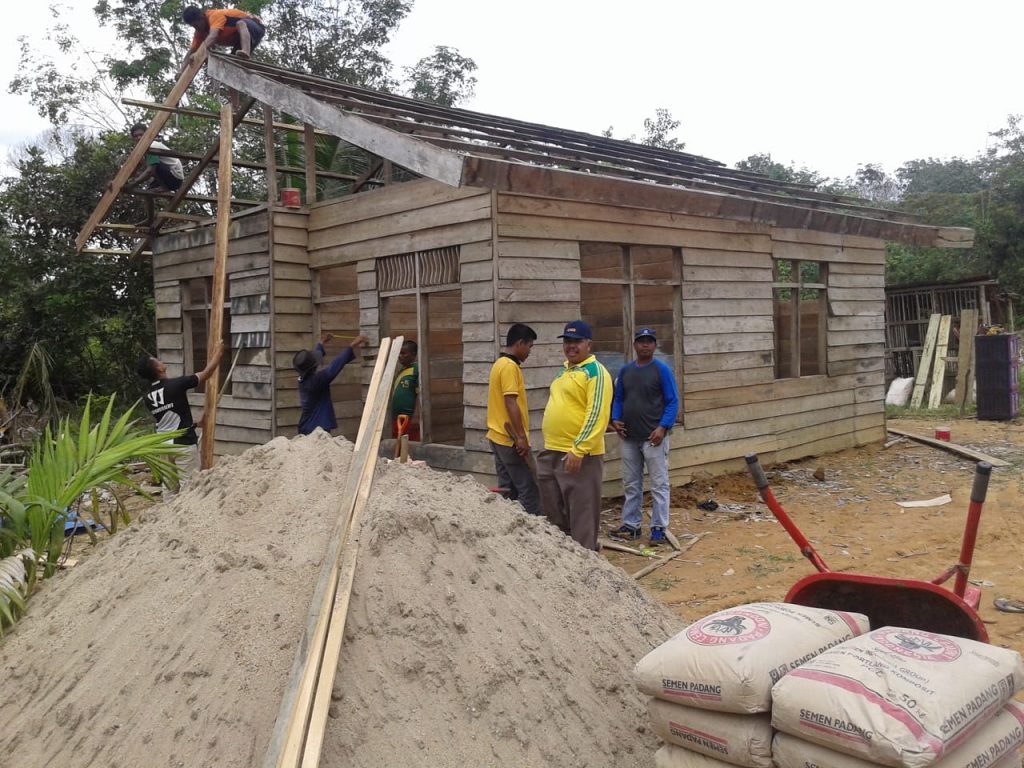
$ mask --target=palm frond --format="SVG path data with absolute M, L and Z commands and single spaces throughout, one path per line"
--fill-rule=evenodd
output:
M 16 554 L 0 559 L 0 635 L 2 637 L 5 626 L 12 627 L 17 618 L 25 612 L 27 598 L 32 586 L 28 573 L 33 566 L 27 564 L 33 564 L 36 558 L 35 552 L 30 549 L 23 549 Z

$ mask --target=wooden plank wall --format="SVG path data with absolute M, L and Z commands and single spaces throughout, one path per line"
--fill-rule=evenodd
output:
M 360 331 L 371 340 L 360 369 L 365 390 L 382 333 L 403 333 L 415 327 L 415 304 L 411 298 L 397 297 L 390 301 L 402 311 L 394 318 L 381 317 L 383 302 L 377 291 L 376 258 L 451 246 L 460 246 L 461 308 L 464 387 L 474 381 L 474 362 L 493 362 L 495 351 L 492 252 L 491 192 L 476 188 L 458 189 L 430 180 L 417 180 L 358 194 L 349 198 L 321 203 L 310 207 L 308 251 L 310 267 L 315 274 L 346 264 L 357 264 Z M 468 464 L 463 456 L 447 448 L 435 452 L 438 466 L 471 473 L 491 472 L 493 465 L 488 452 L 485 464 L 479 465 L 475 455 Z M 321 304 L 321 316 L 329 305 Z M 321 299 L 331 295 L 321 292 Z
M 270 388 L 271 370 L 269 328 L 269 293 L 268 219 L 266 209 L 258 208 L 234 215 L 230 233 L 228 266 L 228 294 L 231 306 L 231 345 L 228 353 L 233 359 L 236 351 L 241 348 L 233 376 L 232 393 L 221 398 L 217 412 L 217 436 L 215 451 L 218 455 L 239 453 L 252 446 L 264 443 L 272 437 Z M 184 359 L 182 294 L 185 282 L 192 278 L 212 277 L 214 226 L 206 226 L 161 234 L 154 246 L 153 261 L 157 324 L 157 356 L 166 363 L 171 377 L 194 372 Z M 189 394 L 195 417 L 200 417 L 205 400 L 203 391 Z
M 685 483 L 699 470 L 718 472 L 742 469 L 742 456 L 756 450 L 769 462 L 823 453 L 884 438 L 883 325 L 884 244 L 877 240 L 774 228 L 767 225 L 677 215 L 598 204 L 543 199 L 500 194 L 497 201 L 499 319 L 526 322 L 537 329 L 541 337 L 523 371 L 528 383 L 532 426 L 539 428 L 547 387 L 562 357 L 556 338 L 563 323 L 578 316 L 579 241 L 676 246 L 682 251 L 683 365 L 683 427 L 675 432 L 670 466 L 673 482 Z M 828 265 L 831 306 L 827 348 L 829 376 L 775 381 L 772 287 L 772 257 L 821 261 Z M 620 493 L 617 451 L 610 450 L 605 490 Z M 521 299 L 536 290 L 534 303 Z M 502 283 L 521 279 L 524 285 Z
M 299 402 L 298 378 L 293 366 L 294 354 L 303 349 L 311 349 L 317 340 L 312 299 L 312 276 L 309 265 L 308 230 L 309 212 L 305 209 L 294 209 L 275 207 L 273 211 L 273 294 L 274 314 L 273 325 L 274 345 L 274 380 L 273 387 L 276 417 L 275 434 L 290 437 L 295 435 L 301 409 Z

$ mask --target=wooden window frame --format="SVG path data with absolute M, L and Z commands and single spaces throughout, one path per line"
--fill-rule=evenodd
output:
M 774 350 L 775 365 L 774 380 L 782 380 L 828 376 L 827 346 L 828 324 L 828 263 L 822 261 L 773 258 L 773 280 L 772 284 Z M 817 352 L 819 364 L 819 373 L 801 375 L 801 305 L 810 301 L 818 303 L 819 329 L 817 341 Z M 790 293 L 788 301 L 791 308 L 791 320 L 789 332 L 789 370 L 793 375 L 781 377 L 781 342 L 774 320 L 777 314 L 776 308 L 780 301 L 778 291 L 788 289 Z M 802 268 L 804 263 L 815 264 L 818 268 L 818 278 L 816 282 L 804 282 Z M 781 264 L 789 264 L 790 281 L 780 280 Z M 815 299 L 804 299 L 801 295 L 802 291 L 814 289 L 818 292 Z
M 421 361 L 430 359 L 428 298 L 430 294 L 458 290 L 461 298 L 462 286 L 458 278 L 460 245 L 377 258 L 375 265 L 379 287 L 382 262 L 389 258 L 411 259 L 413 263 L 413 285 L 387 290 L 378 289 L 378 299 L 380 303 L 380 323 L 383 336 L 393 336 L 389 323 L 388 300 L 395 297 L 414 296 L 416 305 L 417 361 L 419 365 L 420 409 L 420 433 L 422 445 L 432 443 L 432 415 L 430 397 L 430 376 L 429 365 L 423 365 Z M 454 281 L 441 284 L 423 285 L 424 261 L 434 254 L 440 254 L 441 259 L 449 261 L 453 258 L 455 267 Z
M 626 365 L 634 360 L 633 334 L 637 326 L 635 322 L 636 285 L 673 286 L 672 304 L 673 356 L 672 365 L 680 405 L 676 418 L 676 423 L 682 425 L 684 421 L 683 396 L 683 354 L 682 277 L 683 273 L 682 248 L 671 247 L 673 277 L 666 279 L 635 278 L 631 248 L 667 247 L 616 243 L 622 250 L 622 276 L 618 278 L 602 278 L 584 277 L 581 270 L 580 284 L 621 285 L 623 337 L 623 361 Z
M 183 375 L 187 375 L 185 369 L 190 363 L 193 373 L 197 373 L 205 368 L 205 363 L 201 366 L 197 365 L 196 351 L 193 341 L 193 315 L 204 311 L 207 351 L 209 347 L 209 333 L 213 276 L 200 276 L 182 280 L 180 284 L 182 300 Z M 225 333 L 225 351 L 220 366 L 220 380 L 224 395 L 231 395 L 233 391 L 233 381 L 226 378 L 233 359 L 233 348 L 230 329 L 231 323 L 230 280 L 225 283 L 225 299 L 223 307 L 223 326 Z M 192 303 L 190 284 L 195 281 L 203 281 L 204 289 L 204 298 L 202 302 Z M 203 397 L 206 392 L 201 387 L 196 393 Z

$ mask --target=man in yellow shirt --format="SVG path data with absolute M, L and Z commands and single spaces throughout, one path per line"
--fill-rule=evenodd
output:
M 544 449 L 538 456 L 538 479 L 543 507 L 548 519 L 585 548 L 597 550 L 603 473 L 604 435 L 609 422 L 613 390 L 611 376 L 592 354 L 592 333 L 588 323 L 579 320 L 567 323 L 561 336 L 566 361 L 553 382 L 543 418 Z
M 530 464 L 529 423 L 529 411 L 521 365 L 528 357 L 537 337 L 535 331 L 527 325 L 516 323 L 507 330 L 505 349 L 492 366 L 489 377 L 487 416 L 487 437 L 492 449 L 499 486 L 510 489 L 508 498 L 518 501 L 529 514 L 542 515 L 538 488 Z

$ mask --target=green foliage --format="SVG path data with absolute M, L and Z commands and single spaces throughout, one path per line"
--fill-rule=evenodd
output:
M 737 170 L 743 170 L 762 174 L 775 181 L 808 184 L 817 186 L 828 181 L 820 174 L 804 166 L 797 168 L 793 162 L 787 165 L 774 161 L 770 153 L 755 153 L 736 163 Z
M 473 95 L 477 78 L 471 74 L 478 68 L 473 60 L 460 55 L 457 50 L 446 46 L 437 46 L 432 56 L 422 58 L 414 67 L 405 69 L 407 79 L 410 83 L 409 93 L 411 97 L 450 107 Z
M 685 142 L 671 136 L 681 125 L 679 120 L 674 119 L 670 111 L 665 108 L 656 108 L 654 118 L 645 118 L 643 125 L 644 129 L 644 136 L 640 139 L 640 143 L 649 146 L 662 148 L 675 151 L 682 151 L 685 147 Z
M 45 577 L 54 573 L 64 539 L 64 524 L 69 510 L 83 495 L 90 498 L 95 520 L 98 509 L 97 488 L 125 487 L 143 493 L 128 475 L 129 464 L 140 461 L 157 476 L 176 478 L 177 472 L 171 459 L 178 449 L 166 441 L 180 433 L 149 433 L 138 431 L 132 418 L 133 408 L 114 419 L 115 399 L 110 397 L 98 423 L 92 420 L 92 402 L 88 399 L 77 423 L 65 417 L 54 432 L 48 427 L 33 448 L 27 476 L 0 472 L 0 626 L 13 623 L 16 613 L 24 611 L 24 602 L 37 578 L 37 565 L 42 562 Z M 128 519 L 118 498 L 118 509 L 114 521 Z M 4 573 L 11 574 L 11 589 L 5 589 Z M 15 578 L 19 565 L 14 559 L 25 564 L 20 576 Z
M 75 255 L 73 244 L 78 231 L 118 166 L 126 138 L 111 133 L 97 140 L 78 134 L 55 136 L 49 147 L 30 146 L 15 163 L 17 176 L 0 181 L 0 319 L 5 331 L 0 341 L 0 391 L 9 391 L 33 351 L 48 353 L 47 384 L 57 396 L 70 401 L 88 390 L 136 392 L 138 387 L 132 368 L 140 353 L 154 346 L 153 327 L 152 274 L 148 262 L 121 256 Z M 125 247 L 125 242 L 104 230 L 97 233 L 96 244 L 103 247 Z M 123 204 L 118 213 L 125 217 L 142 214 Z M 27 393 L 38 398 L 38 390 Z

